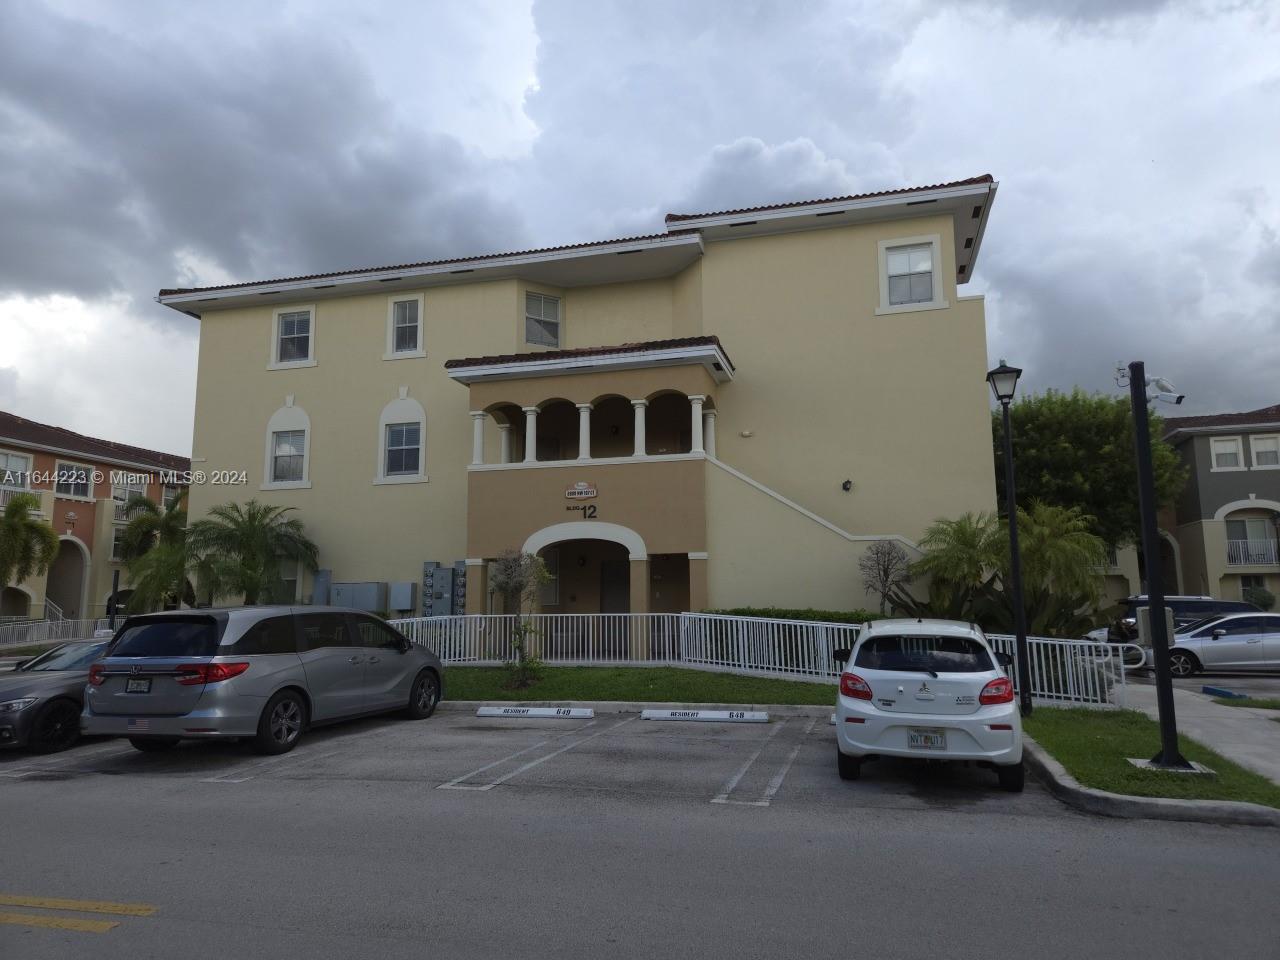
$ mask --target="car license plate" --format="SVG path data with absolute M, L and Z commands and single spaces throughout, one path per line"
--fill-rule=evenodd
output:
M 149 693 L 151 689 L 152 678 L 128 678 L 126 682 L 126 693 Z
M 926 729 L 910 728 L 908 732 L 908 747 L 913 749 L 930 750 L 946 750 L 946 735 L 943 729 Z

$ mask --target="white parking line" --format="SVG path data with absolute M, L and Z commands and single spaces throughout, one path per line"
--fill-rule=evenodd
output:
M 551 741 L 546 741 L 488 765 L 472 773 L 441 785 L 436 789 L 454 789 L 486 791 L 504 783 L 512 778 L 584 743 L 611 732 L 628 723 L 635 721 L 638 717 L 633 716 L 588 736 L 579 739 L 561 748 L 527 763 L 493 781 L 483 784 L 464 784 L 460 782 L 475 775 L 544 745 Z M 583 727 L 594 725 L 595 721 Z
M 42 761 L 34 764 L 29 763 L 19 767 L 13 767 L 0 770 L 0 777 L 15 779 L 43 772 L 54 772 L 77 763 L 86 761 L 93 762 L 127 756 L 134 752 L 132 748 L 120 750 L 118 741 L 99 744 L 96 748 L 76 749 L 70 754 L 59 759 Z
M 317 755 L 307 752 L 295 752 L 263 760 L 228 771 L 220 776 L 209 778 L 202 778 L 200 782 L 209 783 L 242 783 L 254 778 L 263 767 L 272 766 L 285 761 L 304 759 L 318 761 L 339 755 L 340 751 L 334 751 Z M 243 776 L 236 776 L 240 774 L 247 774 Z
M 818 719 L 812 718 L 803 732 L 801 741 L 796 744 L 783 765 L 771 780 L 764 793 L 761 801 L 762 805 L 768 805 L 781 787 L 783 781 L 797 757 L 800 750 L 804 744 L 804 740 L 812 731 Z
M 730 778 L 722 787 L 720 793 L 709 802 L 716 803 L 742 803 L 739 801 L 730 801 L 729 796 L 750 768 L 762 753 L 768 744 L 786 725 L 785 719 L 763 739 L 760 746 Z M 753 802 L 751 805 L 758 805 Z

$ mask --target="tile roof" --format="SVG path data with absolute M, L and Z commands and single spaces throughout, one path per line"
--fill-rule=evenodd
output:
M 122 461 L 147 467 L 184 472 L 190 470 L 191 462 L 189 458 L 82 435 L 63 428 L 32 421 L 0 410 L 0 440 L 36 447 L 50 447 L 72 452 L 88 459 L 100 458 L 112 461 Z
M 392 265 L 352 269 L 323 273 L 191 288 L 169 288 L 159 290 L 158 296 L 164 296 L 245 288 L 284 283 L 307 281 L 455 264 L 461 264 L 568 250 L 585 249 L 623 243 L 665 239 L 693 232 L 686 230 L 676 230 L 668 232 L 521 250 Z
M 1164 418 L 1165 436 L 1177 431 L 1204 428 L 1257 425 L 1280 423 L 1280 404 L 1277 404 L 1246 412 L 1197 416 Z
M 547 351 L 453 359 L 446 361 L 445 369 L 456 369 L 469 367 L 599 356 L 607 356 L 699 346 L 713 346 L 718 347 L 733 370 L 733 365 L 716 336 L 699 336 L 683 338 L 625 343 L 620 345 L 576 348 Z
M 666 214 L 665 221 L 670 223 L 715 216 L 722 216 L 760 212 L 866 199 L 957 187 L 993 183 L 995 179 L 989 173 L 961 180 L 930 185 L 902 188 L 852 195 L 781 203 L 700 213 Z

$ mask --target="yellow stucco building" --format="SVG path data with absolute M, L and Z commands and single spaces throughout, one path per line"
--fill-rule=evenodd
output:
M 350 602 L 395 614 L 491 609 L 486 564 L 508 549 L 539 552 L 556 575 L 541 597 L 545 612 L 669 611 L 745 605 L 849 609 L 876 603 L 862 589 L 857 562 L 871 542 L 891 537 L 910 552 L 933 519 L 995 507 L 983 301 L 959 291 L 972 274 L 998 185 L 986 175 L 954 183 L 834 199 L 668 218 L 663 234 L 557 248 L 207 288 L 160 291 L 159 302 L 201 318 L 193 469 L 232 482 L 194 484 L 189 497 L 193 519 L 218 502 L 253 499 L 294 507 L 320 549 L 321 575 L 299 577 L 286 587 L 301 601 Z

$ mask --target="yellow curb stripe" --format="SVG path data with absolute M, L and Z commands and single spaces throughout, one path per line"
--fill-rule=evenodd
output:
M 34 908 L 143 917 L 155 914 L 158 908 L 147 904 L 135 904 L 98 901 L 88 901 L 26 896 L 0 893 L 0 906 L 34 907 Z
M 8 924 L 97 933 L 105 933 L 120 925 L 118 921 L 91 920 L 87 919 L 46 915 L 37 915 L 10 913 L 0 913 L 0 924 Z

